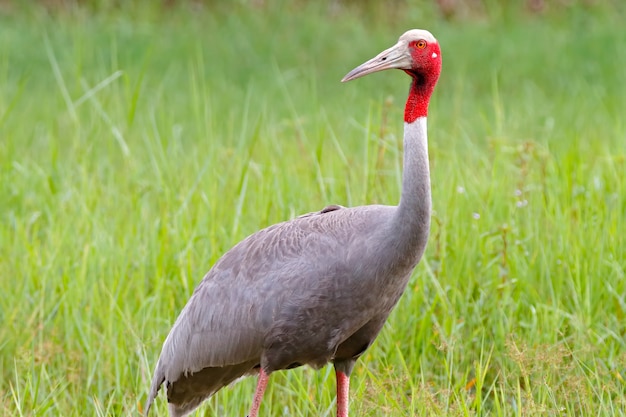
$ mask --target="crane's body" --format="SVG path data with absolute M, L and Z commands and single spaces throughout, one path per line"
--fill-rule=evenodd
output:
M 275 371 L 306 365 L 318 368 L 333 361 L 337 374 L 338 388 L 338 417 L 348 417 L 348 378 L 357 359 L 373 342 L 404 290 L 411 274 L 423 254 L 428 237 L 431 206 L 426 127 L 426 113 L 429 99 L 440 72 L 440 51 L 435 39 L 426 31 L 413 30 L 403 35 L 397 45 L 352 71 L 343 81 L 385 68 L 400 68 L 410 72 L 407 62 L 412 56 L 393 56 L 402 42 L 429 42 L 436 51 L 429 56 L 435 60 L 434 79 L 423 81 L 418 74 L 414 76 L 405 113 L 404 171 L 401 200 L 398 206 L 373 205 L 350 208 L 334 206 L 268 227 L 246 238 L 221 257 L 197 287 L 166 339 L 155 372 L 146 409 L 148 411 L 161 385 L 166 382 L 170 415 L 176 417 L 188 414 L 219 389 L 242 376 L 259 373 L 259 380 L 250 415 L 256 417 L 269 375 Z

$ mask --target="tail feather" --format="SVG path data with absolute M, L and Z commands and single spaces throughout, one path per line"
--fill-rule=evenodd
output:
M 151 407 L 156 397 L 161 386 L 165 380 L 165 376 L 163 370 L 162 370 L 159 362 L 155 370 L 148 399 L 145 406 L 145 412 L 144 416 L 148 416 Z
M 176 381 L 167 381 L 168 409 L 171 417 L 181 417 L 190 414 L 206 399 L 225 386 L 244 376 L 256 373 L 258 365 L 257 359 L 239 364 L 221 367 L 207 367 L 195 373 L 182 374 Z M 147 416 L 160 388 L 165 381 L 165 371 L 160 360 L 156 367 L 148 399 L 146 403 L 144 416 Z

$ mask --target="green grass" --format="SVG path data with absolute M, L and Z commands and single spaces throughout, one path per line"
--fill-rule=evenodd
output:
M 239 240 L 262 227 L 331 204 L 397 203 L 401 169 L 402 112 L 409 79 L 400 72 L 380 74 L 343 85 L 338 81 L 349 70 L 392 44 L 406 28 L 429 28 L 441 41 L 445 68 L 431 105 L 429 125 L 434 217 L 429 248 L 381 336 L 356 367 L 353 377 L 351 411 L 354 416 L 626 416 L 626 73 L 626 35 L 623 9 L 571 7 L 541 16 L 500 13 L 498 8 L 475 20 L 444 22 L 429 6 L 359 12 L 353 6 L 337 9 L 310 5 L 255 8 L 241 2 L 234 6 L 160 11 L 145 4 L 127 12 L 113 8 L 99 14 L 82 9 L 50 14 L 34 7 L 0 16 L 0 347 L 0 415 L 13 416 L 139 415 L 164 337 L 197 283 L 216 259 Z M 303 368 L 273 375 L 262 409 L 263 416 L 334 416 L 334 377 L 331 367 L 318 372 Z M 249 378 L 216 394 L 197 415 L 246 415 L 256 381 Z M 164 395 L 157 399 L 156 415 L 166 415 Z

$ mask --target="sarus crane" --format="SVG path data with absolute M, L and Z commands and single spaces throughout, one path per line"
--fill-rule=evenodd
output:
M 174 324 L 164 343 L 154 374 L 146 406 L 147 414 L 161 386 L 165 382 L 170 416 L 177 417 L 189 414 L 211 395 L 242 376 L 258 374 L 258 380 L 248 417 L 256 417 L 271 373 L 304 365 L 319 368 L 330 362 L 334 364 L 337 386 L 337 417 L 347 417 L 349 405 L 349 378 L 356 361 L 373 342 L 404 291 L 412 272 L 423 255 L 430 234 L 431 198 L 427 138 L 427 113 L 430 99 L 441 72 L 442 58 L 438 41 L 426 30 L 413 29 L 403 34 L 395 45 L 349 72 L 341 81 L 345 82 L 386 69 L 401 69 L 412 78 L 404 115 L 404 147 L 401 197 L 398 206 L 370 205 L 347 208 L 335 205 L 263 229 L 247 237 L 223 255 L 201 281 Z

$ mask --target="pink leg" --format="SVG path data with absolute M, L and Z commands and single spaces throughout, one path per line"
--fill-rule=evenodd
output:
M 269 375 L 261 368 L 259 375 L 256 389 L 252 405 L 248 417 L 258 417 L 258 413 L 262 400 L 264 393 L 266 389 L 269 378 Z
M 337 417 L 348 417 L 349 391 L 349 376 L 342 372 L 336 370 L 337 392 Z

